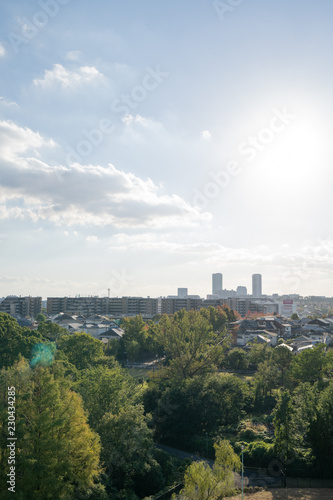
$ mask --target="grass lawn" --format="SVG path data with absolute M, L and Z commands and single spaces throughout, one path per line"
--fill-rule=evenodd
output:
M 135 380 L 142 379 L 146 380 L 152 373 L 152 369 L 136 368 L 127 368 L 127 370 L 129 373 Z

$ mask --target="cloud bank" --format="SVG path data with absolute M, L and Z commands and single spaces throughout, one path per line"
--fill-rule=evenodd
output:
M 51 222 L 57 225 L 84 225 L 125 227 L 132 228 L 190 227 L 208 221 L 211 216 L 207 213 L 202 213 L 176 194 L 166 194 L 161 186 L 156 185 L 151 179 L 143 179 L 132 173 L 120 170 L 111 164 L 107 166 L 74 164 L 69 166 L 52 165 L 52 152 L 58 147 L 52 139 L 47 139 L 28 128 L 23 128 L 10 121 L 1 121 L 0 126 L 0 161 L 1 165 L 0 198 L 0 218 L 26 218 L 36 221 L 40 220 Z

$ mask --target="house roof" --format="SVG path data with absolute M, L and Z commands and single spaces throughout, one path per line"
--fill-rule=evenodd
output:
M 278 334 L 274 332 L 272 332 L 265 330 L 247 330 L 243 333 L 246 335 L 260 335 L 264 334 L 273 337 L 277 337 Z
M 313 320 L 311 320 L 307 323 L 310 324 L 315 325 L 317 324 L 325 326 L 331 326 L 331 322 L 326 319 L 321 318 L 317 318 Z
M 294 339 L 293 340 L 293 344 L 297 343 L 298 342 L 305 342 L 303 341 L 311 342 L 311 338 L 307 336 L 303 335 L 298 337 Z
M 265 344 L 264 343 L 268 344 L 270 341 L 271 340 L 262 335 L 258 334 L 255 338 L 250 339 L 247 343 L 247 344 L 256 342 L 256 341 L 261 344 Z
M 108 338 L 112 337 L 116 338 L 120 338 L 123 336 L 124 332 L 124 330 L 118 327 L 114 327 L 109 329 L 103 333 L 100 334 L 99 337 Z
M 280 343 L 282 344 L 279 344 L 275 347 L 277 348 L 282 347 L 286 348 L 291 351 L 293 351 L 293 348 L 291 346 L 284 343 Z
M 311 344 L 309 345 L 307 345 L 298 347 L 297 352 L 299 352 L 303 351 L 307 349 L 313 349 L 313 345 Z

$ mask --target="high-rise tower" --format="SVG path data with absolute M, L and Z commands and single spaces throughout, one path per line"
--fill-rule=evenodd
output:
M 252 294 L 254 298 L 260 298 L 262 295 L 262 275 L 260 274 L 253 274 L 252 277 Z
M 222 288 L 223 279 L 223 275 L 220 273 L 214 273 L 216 274 L 212 274 L 212 294 L 217 295 L 222 291 L 223 287 Z

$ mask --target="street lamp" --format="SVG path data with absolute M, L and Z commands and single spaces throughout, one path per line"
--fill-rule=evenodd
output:
M 242 453 L 241 451 L 242 455 L 242 500 L 244 499 L 244 464 L 243 455 L 244 449 L 244 445 L 241 446 Z

